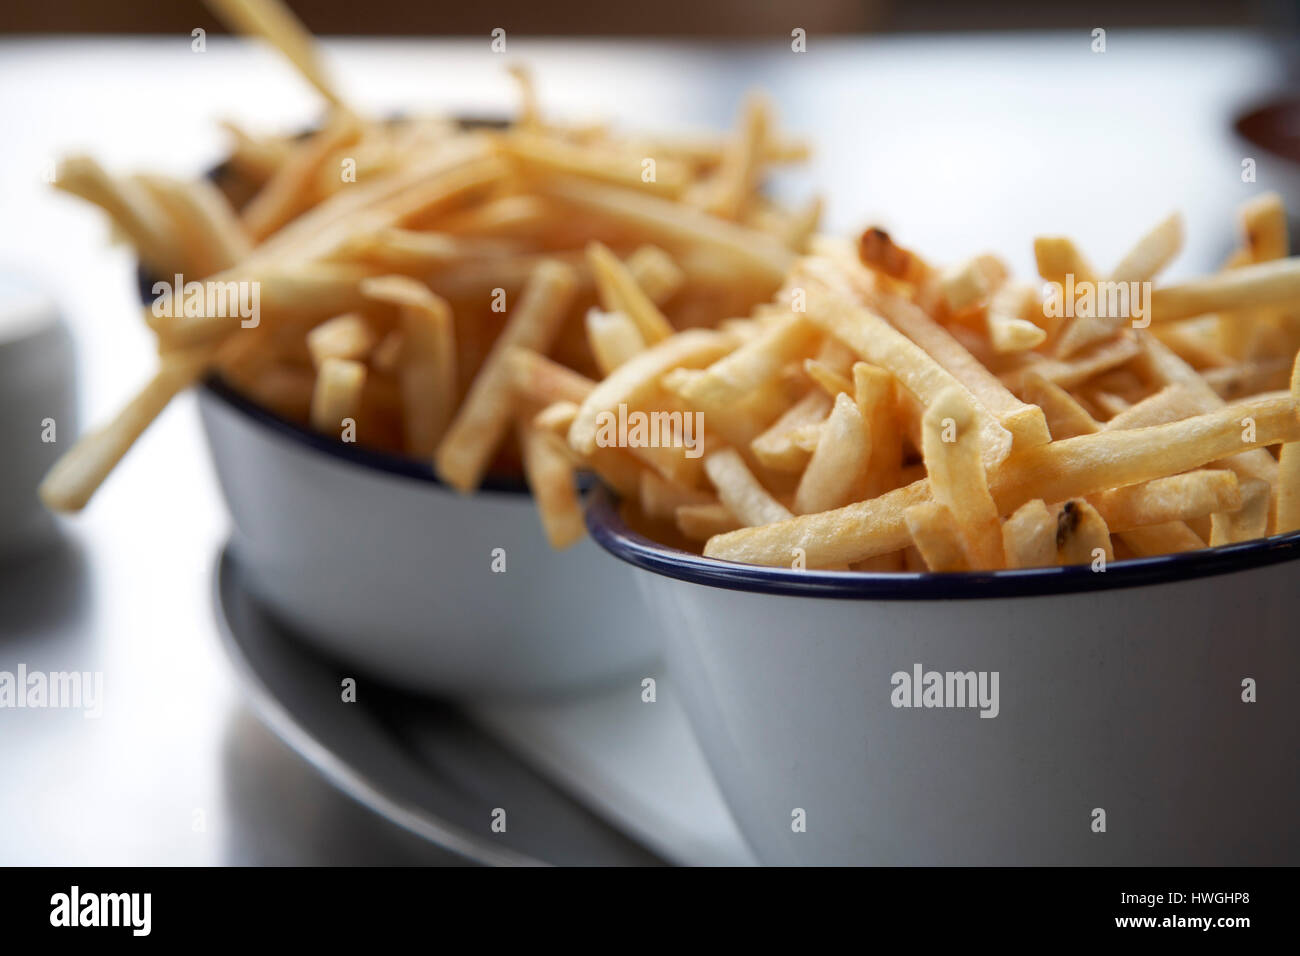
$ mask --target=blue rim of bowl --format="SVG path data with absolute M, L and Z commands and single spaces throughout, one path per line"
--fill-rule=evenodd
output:
M 332 437 L 312 431 L 267 409 L 244 395 L 216 374 L 206 377 L 201 386 L 206 393 L 261 426 L 290 441 L 350 464 L 436 485 L 452 492 L 452 488 L 439 478 L 430 465 L 416 459 L 340 441 Z M 482 492 L 528 496 L 529 490 L 522 478 L 488 475 L 475 490 L 475 494 Z
M 1155 585 L 1243 571 L 1300 558 L 1300 531 L 1263 539 L 1178 554 L 1111 562 L 1104 572 L 1093 572 L 1088 566 L 1052 567 L 982 572 L 916 573 L 836 572 L 750 565 L 707 558 L 660 544 L 629 528 L 619 513 L 617 498 L 602 486 L 587 498 L 585 523 L 594 541 L 615 557 L 644 570 L 694 584 L 731 590 L 816 598 L 911 601 L 1045 596 Z

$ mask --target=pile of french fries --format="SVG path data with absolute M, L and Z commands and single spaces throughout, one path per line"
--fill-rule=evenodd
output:
M 1243 209 L 1245 244 L 1218 274 L 1154 288 L 1144 315 L 1130 318 L 1090 311 L 1059 318 L 1037 287 L 1013 283 L 1003 262 L 988 253 L 940 270 L 878 229 L 868 229 L 856 244 L 818 236 L 796 264 L 773 302 L 717 331 L 684 331 L 636 354 L 581 400 L 558 392 L 540 417 L 631 503 L 633 525 L 673 545 L 691 541 L 707 557 L 760 565 L 859 571 L 980 571 L 1074 564 L 1102 571 L 1117 559 L 1176 553 L 1300 530 L 1300 259 L 1287 258 L 1286 214 L 1279 197 L 1269 193 Z M 598 416 L 619 406 L 703 414 L 708 451 L 697 476 L 678 458 L 633 476 L 605 466 L 591 440 Z M 1117 281 L 1150 282 L 1182 245 L 1182 221 L 1174 215 L 1143 236 L 1110 275 Z M 1042 279 L 1096 282 L 1097 274 L 1068 239 L 1045 236 L 1034 243 Z
M 1087 564 L 1100 571 L 1116 559 L 1182 552 L 1300 530 L 1300 260 L 1289 258 L 1285 209 L 1269 194 L 1243 209 L 1244 244 L 1216 275 L 1156 287 L 1141 317 L 1086 310 L 1064 317 L 1046 305 L 1042 287 L 1013 280 L 1005 263 L 990 253 L 941 269 L 874 228 L 854 243 L 815 235 L 821 201 L 788 210 L 764 197 L 763 176 L 773 164 L 802 159 L 805 147 L 779 135 L 764 100 L 751 97 L 730 137 L 685 142 L 554 122 L 543 115 L 527 71 L 516 69 L 524 107 L 506 128 L 470 128 L 438 117 L 381 122 L 363 118 L 335 92 L 305 31 L 277 1 L 221 0 L 213 4 L 235 26 L 273 41 L 332 104 L 327 122 L 303 139 L 256 137 L 232 125 L 233 152 L 218 182 L 111 176 L 86 157 L 64 163 L 57 184 L 105 209 L 154 275 L 259 283 L 263 315 L 254 328 L 227 314 L 145 315 L 159 340 L 160 372 L 112 423 L 80 441 L 46 478 L 41 494 L 52 509 L 80 509 L 133 441 L 176 393 L 212 371 L 272 411 L 328 434 L 427 460 L 449 486 L 472 492 L 488 474 L 522 466 L 552 545 L 566 547 L 584 533 L 577 472 L 592 472 L 619 495 L 629 521 L 656 539 L 715 558 L 761 565 L 860 571 L 961 571 Z M 1068 238 L 1040 237 L 1034 245 L 1040 278 L 1052 284 L 1151 283 L 1181 248 L 1183 223 L 1174 215 L 1144 235 L 1110 273 L 1098 273 Z M 666 423 L 702 422 L 701 445 L 608 439 L 607 418 L 632 411 Z
M 308 33 L 279 0 L 213 0 L 212 7 L 233 27 L 274 42 L 329 103 L 326 121 L 305 137 L 256 136 L 231 123 L 232 153 L 215 180 L 111 175 L 89 156 L 63 161 L 55 185 L 107 211 L 117 232 L 132 241 L 150 277 L 236 291 L 256 284 L 260 306 L 256 319 L 189 301 L 180 313 L 143 310 L 160 348 L 159 372 L 112 422 L 78 443 L 47 476 L 40 493 L 51 509 L 79 510 L 139 435 L 175 394 L 212 372 L 262 405 L 295 422 L 358 444 L 427 460 L 444 482 L 470 492 L 490 473 L 526 471 L 555 544 L 563 547 L 583 532 L 570 459 L 534 422 L 537 412 L 516 382 L 542 374 L 577 388 L 627 355 L 685 329 L 745 315 L 774 293 L 818 226 L 820 199 L 790 210 L 765 197 L 763 183 L 772 167 L 805 159 L 805 145 L 781 134 L 763 97 L 749 97 L 734 131 L 710 138 L 619 133 L 605 124 L 570 125 L 544 117 L 528 70 L 513 66 L 523 106 L 510 124 L 468 124 L 433 116 L 380 121 L 361 115 L 335 90 Z M 543 368 L 516 361 L 518 352 L 547 357 Z

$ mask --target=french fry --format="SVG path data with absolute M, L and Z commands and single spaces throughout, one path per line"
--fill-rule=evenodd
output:
M 647 343 L 635 323 L 622 312 L 606 312 L 593 308 L 586 313 L 585 324 L 588 341 L 601 374 L 607 376 L 630 359 L 645 350 Z
M 80 511 L 111 471 L 172 398 L 202 375 L 212 358 L 211 350 L 202 349 L 187 353 L 174 353 L 163 358 L 158 371 L 146 386 L 118 414 L 109 424 L 80 438 L 69 452 L 60 459 L 45 477 L 38 489 L 41 500 L 50 509 L 62 512 Z
M 1265 537 L 1267 529 L 1271 499 L 1271 488 L 1268 483 L 1258 479 L 1247 479 L 1241 482 L 1236 508 L 1226 508 L 1211 514 L 1211 531 L 1208 544 L 1213 547 Z
M 1031 370 L 1023 378 L 1022 390 L 1025 398 L 1043 409 L 1052 437 L 1057 440 L 1097 432 L 1103 427 L 1069 392 Z
M 1141 527 L 1177 521 L 1187 521 L 1221 512 L 1232 512 L 1241 507 L 1244 498 L 1235 474 L 1225 470 L 1197 470 L 1106 491 L 1089 496 L 1088 501 L 1095 507 L 1113 534 Z
M 1084 435 L 1027 449 L 1004 462 L 992 475 L 990 488 L 999 513 L 1009 513 L 1032 498 L 1061 501 L 1198 468 L 1237 452 L 1300 439 L 1300 415 L 1292 399 L 1273 399 L 1202 414 L 1192 418 L 1147 428 Z M 852 563 L 909 546 L 903 513 L 907 507 L 930 499 L 929 482 L 922 479 L 872 499 L 827 512 L 797 517 L 763 528 L 748 528 L 715 537 L 706 544 L 705 556 L 751 564 L 785 564 L 791 547 L 803 548 L 810 567 Z M 1249 416 L 1255 424 L 1254 441 L 1247 441 L 1240 420 Z
M 1183 522 L 1172 522 L 1163 524 L 1133 529 L 1118 535 L 1121 541 L 1138 557 L 1146 557 L 1187 552 L 1204 548 L 1207 544 Z
M 854 385 L 848 378 L 825 363 L 815 359 L 809 358 L 804 361 L 804 369 L 810 378 L 831 397 L 844 393 L 852 395 L 854 391 Z
M 401 276 L 389 276 L 363 282 L 362 290 L 369 298 L 398 305 L 404 345 L 398 367 L 398 375 L 403 405 L 404 448 L 412 456 L 431 461 L 455 413 L 457 393 L 457 359 L 453 318 L 449 305 L 420 282 Z
M 999 353 L 1015 353 L 1034 349 L 1046 340 L 1047 334 L 1045 330 L 1024 316 L 1038 303 L 1037 291 L 1030 284 L 1010 282 L 1004 284 L 993 293 L 986 312 L 986 325 L 990 341 L 994 350 Z
M 725 219 L 735 220 L 740 218 L 756 189 L 760 177 L 763 148 L 770 122 L 770 110 L 765 98 L 752 93 L 747 99 L 742 111 L 740 125 L 723 154 L 716 182 L 717 189 L 707 204 L 708 211 Z
M 355 142 L 362 133 L 357 119 L 349 112 L 336 113 L 324 127 L 295 149 L 242 211 L 242 224 L 248 235 L 259 241 L 267 237 L 307 208 L 313 199 L 304 187 L 315 178 L 323 163 L 338 150 Z
M 765 283 L 775 290 L 793 262 L 793 255 L 781 242 L 759 232 L 717 219 L 703 211 L 690 209 L 665 199 L 617 187 L 591 183 L 564 176 L 554 176 L 537 185 L 543 193 L 566 204 L 612 220 L 669 246 L 703 247 L 743 271 L 757 283 Z
M 655 344 L 671 336 L 675 330 L 659 310 L 654 302 L 638 284 L 626 266 L 603 243 L 593 242 L 588 246 L 587 256 L 596 281 L 602 304 L 606 311 L 620 311 L 635 323 L 644 340 L 649 344 Z
M 736 451 L 728 448 L 711 453 L 705 457 L 705 472 L 717 491 L 719 499 L 738 520 L 747 526 L 765 525 L 791 518 L 791 512 L 769 494 L 757 480 Z
M 309 82 L 334 106 L 343 107 L 344 103 L 329 79 L 311 35 L 288 7 L 280 0 L 206 0 L 208 6 L 221 20 L 238 32 L 261 37 L 280 50 Z
M 951 512 L 972 565 L 986 570 L 1003 566 L 999 514 L 986 480 L 975 402 L 964 389 L 953 388 L 945 391 L 927 408 L 923 418 L 923 452 L 931 490 L 935 500 Z
M 314 327 L 307 333 L 306 342 L 314 366 L 318 368 L 326 358 L 361 360 L 365 358 L 376 344 L 374 332 L 360 313 L 347 313 L 332 318 Z
M 1005 264 L 992 254 L 982 254 L 941 272 L 937 280 L 940 294 L 947 308 L 954 313 L 965 311 L 988 301 L 993 294 L 1006 280 L 1009 273 Z
M 829 415 L 833 402 L 823 389 L 814 389 L 795 403 L 763 432 L 751 441 L 750 448 L 756 459 L 766 468 L 782 472 L 799 472 L 806 466 L 811 456 L 812 448 L 797 439 L 796 432 L 804 426 L 814 426 L 820 429 L 820 424 Z
M 1049 511 L 1042 499 L 1033 499 L 1020 506 L 1002 525 L 1002 537 L 1005 560 L 1008 568 L 1025 568 L 1053 566 L 1057 559 L 1057 542 L 1058 518 Z
M 962 388 L 961 383 L 922 348 L 875 313 L 833 294 L 810 288 L 808 292 L 808 318 L 826 332 L 839 338 L 867 362 L 888 370 L 923 403 L 933 401 L 944 391 L 952 387 Z M 984 406 L 976 406 L 976 418 L 981 437 L 980 446 L 986 465 L 996 464 L 1010 453 L 1013 437 Z
M 1300 530 L 1300 444 L 1289 442 L 1282 447 L 1278 465 L 1276 487 L 1276 533 L 1286 533 Z M 1300 357 L 1298 355 L 1291 379 L 1291 397 L 1300 402 Z
M 866 266 L 895 280 L 914 286 L 921 286 L 931 274 L 931 268 L 914 253 L 897 245 L 889 234 L 880 228 L 873 227 L 864 231 L 859 237 L 857 251 L 860 261 Z
M 1246 265 L 1214 275 L 1157 288 L 1151 293 L 1151 322 L 1168 322 L 1210 313 L 1230 311 L 1236 312 L 1257 307 L 1300 303 L 1300 256 Z
M 501 138 L 501 147 L 507 155 L 530 170 L 549 173 L 561 173 L 598 182 L 647 191 L 652 194 L 672 198 L 680 197 L 689 182 L 689 174 L 686 168 L 666 158 L 643 157 L 630 152 L 617 153 L 564 143 L 553 138 L 519 130 Z M 642 161 L 647 158 L 654 161 L 654 166 L 648 168 Z M 649 178 L 651 168 L 655 171 L 653 177 Z
M 684 536 L 694 541 L 705 541 L 715 535 L 738 529 L 742 525 L 724 504 L 718 503 L 711 504 L 683 505 L 678 507 L 675 514 L 675 523 Z
M 440 477 L 461 492 L 469 492 L 478 486 L 497 447 L 509 426 L 511 411 L 511 374 L 507 358 L 512 347 L 524 347 L 543 352 L 549 348 L 572 302 L 577 280 L 572 269 L 558 262 L 547 262 L 539 265 L 509 316 L 506 324 L 437 449 L 434 465 Z
M 576 416 L 577 406 L 595 389 L 595 382 L 541 355 L 534 350 L 515 346 L 509 349 L 506 359 L 510 380 L 517 393 L 532 403 L 546 405 L 560 401 L 572 402 Z
M 923 349 L 961 384 L 1013 437 L 1013 447 L 1019 449 L 1047 442 L 1051 439 L 1042 410 L 1021 401 L 940 325 L 915 306 L 897 297 L 885 294 L 871 300 L 895 327 Z
M 102 208 L 111 218 L 113 222 L 132 242 L 145 265 L 153 275 L 169 277 L 175 273 L 190 273 L 190 263 L 183 257 L 183 246 L 174 234 L 164 211 L 142 185 L 129 179 L 119 179 L 109 176 L 96 160 L 85 156 L 72 156 L 63 160 L 58 167 L 54 184 L 57 188 L 86 200 Z
M 800 480 L 794 499 L 794 513 L 805 514 L 833 509 L 865 496 L 871 445 L 869 423 L 850 394 L 853 389 L 850 382 L 849 389 L 836 397 L 833 408 L 821 431 L 821 437 Z
M 570 445 L 581 454 L 590 454 L 597 444 L 598 420 L 601 414 L 615 411 L 621 403 L 631 408 L 637 407 L 653 395 L 660 377 L 672 369 L 707 364 L 726 352 L 734 345 L 734 339 L 726 334 L 701 330 L 689 330 L 667 339 L 624 363 L 594 389 L 583 402 L 568 435 Z
M 1110 532 L 1104 519 L 1092 505 L 1081 499 L 1071 499 L 1063 503 L 1057 517 L 1057 561 L 1063 565 L 1088 564 L 1096 567 L 1095 562 L 1100 558 L 1108 563 L 1115 559 L 1110 540 Z
M 1140 239 L 1133 249 L 1128 252 L 1109 277 L 1110 281 L 1120 283 L 1142 282 L 1151 280 L 1180 250 L 1183 240 L 1182 217 L 1175 213 L 1163 220 Z M 1113 335 L 1135 316 L 1126 315 L 1075 316 L 1061 331 L 1056 347 L 1056 354 L 1061 357 L 1068 357 Z
M 574 468 L 566 453 L 562 438 L 525 423 L 519 423 L 518 427 L 524 471 L 529 488 L 536 503 L 543 528 L 551 547 L 562 551 L 581 539 L 584 533 L 584 523 L 581 503 L 577 492 Z
M 326 433 L 342 434 L 350 420 L 355 423 L 361 404 L 362 391 L 366 380 L 366 366 L 358 362 L 343 359 L 327 358 L 318 369 L 310 412 L 311 425 L 315 430 Z
M 208 179 L 184 181 L 162 176 L 148 175 L 136 177 L 172 222 L 176 232 L 180 233 L 186 252 L 186 257 L 196 271 L 195 278 L 210 275 L 233 267 L 252 253 L 252 243 L 227 199 Z
M 709 493 L 668 480 L 651 471 L 643 471 L 639 477 L 639 490 L 638 499 L 644 513 L 652 518 L 674 519 L 677 511 L 680 507 L 688 505 L 705 505 L 717 503 L 715 497 Z
M 936 502 L 931 501 L 914 505 L 906 509 L 904 516 L 912 541 L 924 560 L 927 570 L 934 572 L 953 572 L 970 570 L 970 566 L 956 522 L 948 508 Z
M 686 281 L 685 274 L 668 253 L 653 245 L 642 245 L 626 258 L 625 264 L 634 281 L 656 305 L 660 305 L 672 298 L 682 288 Z

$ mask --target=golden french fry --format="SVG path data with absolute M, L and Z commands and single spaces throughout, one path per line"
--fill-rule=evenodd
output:
M 358 313 L 346 313 L 327 320 L 314 327 L 307 333 L 306 340 L 313 364 L 317 369 L 327 357 L 362 361 L 375 346 L 375 335 L 363 316 Z
M 586 313 L 585 324 L 588 341 L 597 365 L 602 375 L 607 376 L 630 359 L 645 350 L 647 343 L 636 324 L 623 312 L 606 312 L 593 308 Z
M 305 187 L 315 179 L 324 162 L 338 150 L 355 142 L 362 132 L 356 117 L 347 112 L 339 112 L 324 127 L 303 143 L 296 146 L 289 156 L 242 211 L 242 223 L 247 234 L 257 241 L 264 239 L 311 205 L 312 197 Z
M 941 297 L 951 312 L 961 312 L 987 302 L 993 294 L 1007 279 L 1009 272 L 1005 264 L 993 254 L 982 254 L 941 272 L 938 278 L 938 287 Z
M 1226 508 L 1211 514 L 1210 547 L 1261 538 L 1266 535 L 1271 503 L 1271 488 L 1268 483 L 1258 479 L 1246 479 L 1240 483 L 1237 508 Z M 1279 531 L 1283 530 L 1279 518 Z
M 559 173 L 627 188 L 644 190 L 652 194 L 672 198 L 680 196 L 689 184 L 689 173 L 686 168 L 668 158 L 645 157 L 629 151 L 595 150 L 588 146 L 574 145 L 530 132 L 517 131 L 501 138 L 501 148 L 506 154 L 529 170 L 547 174 Z M 653 160 L 653 167 L 645 165 L 645 159 Z
M 195 382 L 203 373 L 212 359 L 211 350 L 201 349 L 186 353 L 174 353 L 162 358 L 159 370 L 150 381 L 118 414 L 109 424 L 80 438 L 73 447 L 59 459 L 44 478 L 38 490 L 42 501 L 50 510 L 72 512 L 82 509 L 107 476 L 138 438 L 176 394 Z
M 1204 548 L 1206 543 L 1182 521 L 1133 529 L 1119 534 L 1119 538 L 1133 553 L 1136 557 L 1146 557 L 1187 552 Z
M 726 506 L 720 503 L 684 505 L 678 507 L 675 514 L 675 523 L 684 536 L 694 541 L 705 541 L 714 535 L 734 530 L 742 526 Z
M 538 509 L 544 531 L 551 546 L 558 550 L 567 548 L 582 538 L 585 528 L 581 504 L 576 487 L 574 467 L 568 457 L 562 439 L 555 435 L 521 422 L 518 427 L 525 477 Z
M 183 245 L 175 235 L 164 211 L 153 197 L 139 182 L 111 177 L 96 160 L 85 156 L 72 156 L 63 160 L 57 169 L 54 184 L 57 188 L 86 200 L 102 208 L 121 232 L 127 236 L 150 272 L 157 277 L 170 277 L 178 272 L 183 275 L 191 272 L 190 264 L 184 255 Z
M 963 388 L 953 388 L 943 391 L 927 409 L 923 417 L 923 451 L 931 492 L 935 500 L 950 511 L 973 566 L 982 569 L 998 569 L 1004 564 L 998 509 L 989 490 L 984 467 L 975 402 Z
M 1088 500 L 1100 514 L 1113 534 L 1141 527 L 1177 521 L 1187 521 L 1221 512 L 1235 511 L 1242 505 L 1243 497 L 1236 475 L 1230 471 L 1217 469 L 1192 471 L 1089 495 Z
M 849 378 L 823 362 L 816 359 L 809 358 L 804 360 L 804 370 L 813 381 L 829 395 L 833 397 L 841 393 L 854 394 L 854 384 Z
M 864 497 L 872 442 L 867 420 L 850 394 L 852 390 L 851 382 L 847 393 L 841 391 L 836 397 L 833 408 L 822 429 L 819 441 L 800 480 L 794 499 L 794 512 L 800 514 L 830 510 Z
M 544 261 L 537 268 L 525 288 L 436 451 L 435 466 L 440 477 L 461 492 L 469 492 L 478 486 L 509 424 L 511 412 L 511 373 L 508 356 L 512 347 L 525 347 L 541 352 L 546 351 L 557 334 L 573 300 L 577 279 L 572 269 L 560 262 Z
M 620 311 L 635 323 L 644 340 L 649 344 L 656 344 L 672 335 L 674 329 L 649 296 L 637 283 L 625 264 L 602 243 L 594 242 L 587 247 L 587 253 L 604 309 L 611 312 Z
M 1056 565 L 1058 520 L 1041 499 L 1033 499 L 1020 506 L 1002 525 L 1001 530 L 1005 560 L 1008 568 L 1028 568 Z
M 1057 561 L 1062 565 L 1089 564 L 1096 568 L 1098 559 L 1103 561 L 1102 567 L 1115 559 L 1110 540 L 1110 532 L 1105 521 L 1094 507 L 1083 499 L 1071 499 L 1063 503 L 1057 517 Z
M 855 351 L 861 358 L 890 372 L 923 403 L 933 402 L 945 389 L 963 386 L 955 377 L 919 346 L 875 313 L 840 296 L 810 287 L 808 291 L 808 318 L 828 333 L 834 335 Z M 975 413 L 981 435 L 980 446 L 986 465 L 996 464 L 1010 453 L 1013 437 L 984 406 L 977 406 Z
M 1238 311 L 1263 306 L 1294 304 L 1300 301 L 1300 256 L 1245 265 L 1225 272 L 1155 289 L 1152 294 L 1150 308 L 1152 322 L 1167 322 L 1215 312 Z
M 343 435 L 350 421 L 354 427 L 361 404 L 362 392 L 366 379 L 366 366 L 355 361 L 327 357 L 318 369 L 310 412 L 311 426 L 318 431 Z
M 403 403 L 404 448 L 410 455 L 431 461 L 455 413 L 457 393 L 457 357 L 453 316 L 449 305 L 420 282 L 401 276 L 388 276 L 363 282 L 362 291 L 369 297 L 399 306 L 403 345 L 398 374 Z
M 330 102 L 339 108 L 345 104 L 332 85 L 321 62 L 314 40 L 300 21 L 282 0 L 206 0 L 207 4 L 218 17 L 234 30 L 242 33 L 261 37 L 280 50 L 309 82 Z
M 750 276 L 752 281 L 766 283 L 774 290 L 793 263 L 793 255 L 781 242 L 760 232 L 718 219 L 701 210 L 692 209 L 665 199 L 618 187 L 602 185 L 565 176 L 553 176 L 539 183 L 537 188 L 546 195 L 573 206 L 641 231 L 644 235 L 669 246 L 699 247 L 717 255 Z
M 581 454 L 590 454 L 597 445 L 599 422 L 602 413 L 613 413 L 621 404 L 631 408 L 638 407 L 652 396 L 662 375 L 673 369 L 707 364 L 728 351 L 734 344 L 734 339 L 726 334 L 701 330 L 688 330 L 663 341 L 624 363 L 590 393 L 583 402 L 569 434 L 569 444 Z
M 1025 399 L 1043 408 L 1053 440 L 1095 433 L 1103 427 L 1069 392 L 1034 372 L 1030 371 L 1023 378 L 1022 389 Z
M 957 524 L 948 508 L 936 502 L 930 501 L 911 506 L 903 513 L 911 539 L 921 555 L 927 570 L 936 572 L 970 571 L 970 565 Z
M 711 453 L 705 457 L 705 471 L 718 493 L 719 499 L 738 520 L 748 526 L 772 524 L 791 517 L 791 512 L 769 494 L 757 480 L 736 451 L 728 448 Z
M 858 257 L 862 263 L 872 269 L 893 279 L 915 286 L 921 286 L 931 274 L 931 268 L 914 253 L 897 245 L 889 234 L 880 228 L 873 227 L 864 231 L 859 238 L 857 248 Z
M 575 417 L 578 405 L 595 389 L 595 382 L 543 356 L 531 349 L 512 347 L 507 354 L 506 359 L 510 380 L 517 393 L 531 402 L 544 405 L 565 401 L 573 404 Z
M 1300 413 L 1293 399 L 1271 399 L 1218 410 L 1176 422 L 1140 429 L 1102 432 L 1049 443 L 1017 453 L 991 474 L 990 488 L 1000 513 L 1008 513 L 1032 498 L 1061 501 L 1198 468 L 1243 450 L 1300 440 Z M 712 538 L 706 546 L 705 556 L 756 564 L 785 564 L 791 547 L 803 548 L 810 566 L 851 563 L 909 546 L 903 513 L 907 507 L 930 499 L 929 481 L 920 480 L 870 500 L 812 515 L 799 516 L 764 528 L 749 528 Z M 1240 424 L 1250 418 L 1250 429 Z
M 1047 334 L 1045 330 L 1025 317 L 1038 302 L 1037 290 L 1027 283 L 1007 282 L 995 291 L 990 300 L 986 314 L 986 325 L 992 348 L 999 353 L 1014 353 L 1034 349 L 1046 340 Z
M 820 437 L 820 425 L 830 412 L 833 400 L 821 389 L 814 389 L 793 405 L 763 432 L 751 441 L 750 449 L 758 462 L 768 469 L 784 472 L 799 472 L 806 466 L 817 443 L 801 442 L 795 434 L 804 426 L 816 426 Z
M 666 479 L 653 471 L 643 471 L 639 477 L 639 502 L 644 513 L 652 518 L 674 519 L 677 509 L 686 505 L 703 505 L 716 503 L 716 499 L 712 494 Z
M 248 257 L 252 251 L 252 243 L 227 199 L 211 181 L 204 179 L 185 181 L 163 176 L 145 175 L 136 178 L 152 196 L 180 233 L 187 259 L 196 271 L 195 279 L 231 268 Z
M 770 121 L 770 107 L 762 96 L 751 94 L 746 100 L 741 116 L 740 125 L 723 154 L 717 176 L 717 189 L 706 205 L 708 211 L 725 219 L 735 220 L 740 218 L 757 187 L 761 173 L 762 154 Z

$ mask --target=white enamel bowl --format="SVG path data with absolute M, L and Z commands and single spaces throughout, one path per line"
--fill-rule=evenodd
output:
M 1171 557 L 1116 563 L 1103 573 L 1074 568 L 954 575 L 881 575 L 761 568 L 715 561 L 668 549 L 628 530 L 603 492 L 588 505 L 588 529 L 639 584 L 647 615 L 659 619 L 665 638 L 668 670 L 730 807 L 761 862 L 772 864 L 1300 864 L 1300 562 L 1300 534 Z M 894 674 L 922 671 L 998 673 L 998 714 L 986 719 L 971 707 L 894 707 Z M 1247 679 L 1255 681 L 1255 703 L 1242 701 Z
M 459 698 L 551 695 L 613 680 L 654 659 L 658 649 L 655 623 L 630 611 L 640 605 L 633 581 L 588 539 L 564 552 L 554 552 L 546 542 L 531 499 L 522 487 L 497 484 L 465 497 L 441 485 L 426 465 L 322 437 L 265 411 L 214 380 L 200 390 L 199 407 L 216 471 L 233 520 L 232 550 L 248 572 L 255 596 L 299 637 L 349 666 L 412 690 Z M 504 553 L 505 572 L 493 571 L 494 554 Z

